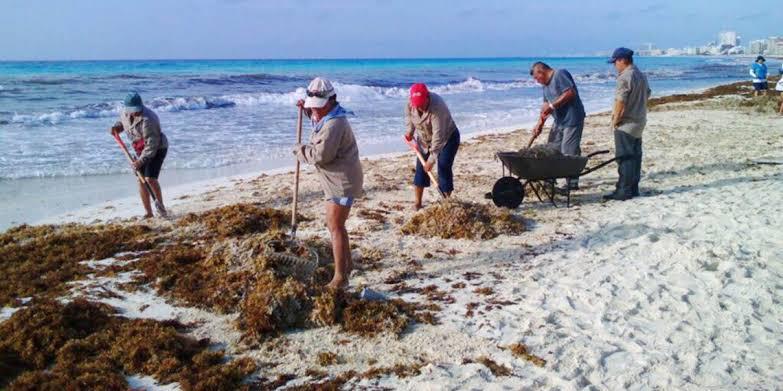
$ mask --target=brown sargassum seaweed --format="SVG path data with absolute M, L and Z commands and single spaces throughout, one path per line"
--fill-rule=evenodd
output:
M 182 334 L 177 330 L 183 326 L 175 323 L 140 319 L 130 319 L 114 316 L 111 307 L 78 299 L 66 304 L 48 300 L 36 301 L 14 314 L 11 319 L 0 324 L 0 387 L 7 383 L 9 390 L 48 389 L 128 389 L 125 374 L 139 374 L 152 376 L 161 383 L 178 382 L 184 390 L 241 389 L 243 379 L 256 371 L 255 363 L 247 358 L 228 361 L 223 352 L 210 350 L 208 340 L 197 340 Z
M 38 226 L 24 225 L 10 229 L 0 236 L 0 273 L 2 280 L 0 287 L 0 306 L 14 305 L 15 299 L 37 296 L 55 297 L 66 292 L 68 282 L 82 278 L 92 270 L 80 262 L 92 259 L 103 259 L 120 252 L 146 250 L 155 246 L 152 229 L 142 225 L 92 225 L 68 224 L 59 226 L 50 225 Z
M 133 290 L 146 286 L 177 302 L 222 313 L 239 313 L 237 325 L 252 343 L 292 329 L 331 326 L 338 326 L 348 332 L 368 337 L 385 332 L 399 335 L 413 322 L 435 323 L 435 308 L 397 300 L 370 302 L 361 300 L 356 293 L 328 290 L 323 287 L 332 276 L 332 258 L 329 243 L 316 239 L 292 240 L 282 231 L 287 228 L 288 216 L 286 212 L 245 204 L 239 204 L 185 217 L 169 229 L 130 224 L 39 226 L 20 226 L 0 235 L 0 270 L 4 282 L 0 286 L 0 305 L 21 306 L 20 298 L 31 297 L 33 301 L 0 326 L 0 373 L 4 384 L 12 381 L 11 389 L 52 388 L 127 388 L 123 374 L 149 374 L 162 382 L 178 382 L 186 389 L 232 389 L 255 370 L 251 362 L 236 360 L 226 364 L 222 352 L 209 352 L 205 341 L 194 341 L 177 332 L 178 325 L 150 320 L 131 320 L 115 316 L 109 307 L 80 300 L 63 305 L 51 300 L 67 294 L 69 282 L 97 274 L 139 271 L 134 282 L 121 285 L 122 289 Z M 108 258 L 118 253 L 142 251 L 143 253 L 121 257 L 125 262 L 98 270 L 88 267 L 82 261 Z M 306 262 L 305 274 L 299 260 Z
M 446 239 L 491 239 L 503 234 L 513 235 L 524 232 L 525 228 L 523 221 L 511 214 L 508 210 L 501 208 L 493 208 L 488 205 L 466 202 L 450 198 L 417 212 L 402 228 L 403 234 L 414 234 L 427 237 L 438 237 Z
M 551 158 L 562 157 L 563 155 L 556 145 L 548 144 L 540 144 L 527 148 L 523 148 L 518 151 L 518 155 L 522 158 L 542 159 Z

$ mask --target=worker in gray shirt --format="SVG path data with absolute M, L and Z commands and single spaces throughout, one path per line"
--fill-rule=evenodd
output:
M 651 91 L 646 77 L 633 63 L 633 51 L 626 48 L 617 48 L 608 62 L 613 64 L 618 73 L 614 108 L 612 118 L 612 127 L 614 135 L 619 178 L 614 192 L 604 196 L 605 200 L 625 200 L 639 196 L 639 185 L 641 173 L 642 153 L 642 134 L 647 122 L 647 104 Z
M 543 88 L 543 97 L 544 101 L 538 121 L 533 130 L 533 139 L 537 138 L 542 131 L 545 122 L 550 115 L 554 115 L 554 123 L 549 134 L 548 143 L 553 144 L 565 155 L 579 156 L 581 152 L 580 146 L 585 116 L 585 110 L 575 83 L 570 73 L 564 69 L 553 69 L 548 65 L 542 62 L 536 62 L 531 66 L 530 74 Z M 557 189 L 562 193 L 578 189 L 578 177 L 567 179 L 567 188 Z

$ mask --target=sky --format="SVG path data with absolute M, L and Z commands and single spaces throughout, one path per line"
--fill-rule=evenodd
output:
M 637 48 L 648 41 L 664 48 L 703 44 L 716 39 L 720 30 L 737 30 L 746 44 L 751 39 L 783 34 L 783 6 L 773 0 L 657 0 L 643 1 L 578 0 L 542 1 L 513 0 L 191 0 L 3 0 L 0 17 L 0 60 L 158 59 L 317 58 L 395 58 L 548 56 L 590 54 L 609 51 L 618 46 Z

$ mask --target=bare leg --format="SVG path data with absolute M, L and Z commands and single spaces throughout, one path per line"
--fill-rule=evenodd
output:
M 450 192 L 445 192 L 447 193 L 443 193 L 444 197 L 446 198 L 450 198 L 452 193 Z
M 335 272 L 332 280 L 327 286 L 331 288 L 342 289 L 348 285 L 352 264 L 350 250 L 349 238 L 345 223 L 349 215 L 351 208 L 338 205 L 330 201 L 326 201 L 326 214 L 327 226 L 330 232 L 335 265 Z
M 148 192 L 144 184 L 139 180 L 139 192 L 143 206 L 146 212 L 144 217 L 147 218 L 153 217 L 153 213 L 151 208 L 150 197 Z
M 783 114 L 783 94 L 781 97 L 781 102 L 779 112 L 779 114 Z
M 150 185 L 155 196 L 160 203 L 162 210 L 163 208 L 164 218 L 166 213 L 166 210 L 163 203 L 162 191 L 158 180 L 154 178 L 145 178 Z
M 415 186 L 414 185 L 415 193 L 415 200 L 414 209 L 417 210 L 421 209 L 423 204 L 422 205 L 422 201 L 424 189 L 423 187 Z

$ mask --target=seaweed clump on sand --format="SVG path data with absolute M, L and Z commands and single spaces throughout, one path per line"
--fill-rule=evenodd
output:
M 205 308 L 222 313 L 228 313 L 237 310 L 245 290 L 250 281 L 249 272 L 237 271 L 233 272 L 219 266 L 211 265 L 207 262 L 208 256 L 205 248 L 180 243 L 143 255 L 132 267 L 139 269 L 143 273 L 134 280 L 134 285 L 151 284 L 160 294 L 172 297 L 189 305 Z
M 474 360 L 470 359 L 464 359 L 462 364 L 468 364 L 475 363 L 483 365 L 489 369 L 491 373 L 495 376 L 509 376 L 512 372 L 511 368 L 509 368 L 496 362 L 488 357 L 484 356 L 481 356 Z
M 461 201 L 450 198 L 416 213 L 402 228 L 403 234 L 415 234 L 427 237 L 438 237 L 446 239 L 491 239 L 503 234 L 513 235 L 523 232 L 525 228 L 524 223 L 512 215 L 508 210 L 492 208 L 486 205 Z
M 520 343 L 516 343 L 505 347 L 505 348 L 511 351 L 512 354 L 517 357 L 526 360 L 539 367 L 543 367 L 546 363 L 546 360 L 542 358 L 535 355 L 531 354 L 526 346 Z
M 562 157 L 563 155 L 559 149 L 555 145 L 549 144 L 538 144 L 540 145 L 533 146 L 529 148 L 523 148 L 518 151 L 519 157 L 524 158 L 541 159 Z
M 305 326 L 305 322 L 311 309 L 312 304 L 305 285 L 292 278 L 280 279 L 268 273 L 255 282 L 255 286 L 245 299 L 242 305 L 242 315 L 240 319 L 240 327 L 248 332 L 252 336 L 259 339 L 270 333 L 276 333 L 295 328 L 301 328 Z
M 207 236 L 215 236 L 219 238 L 235 237 L 255 233 L 262 233 L 270 230 L 281 229 L 290 225 L 290 215 L 280 209 L 264 208 L 254 204 L 243 203 L 226 206 L 214 209 L 201 213 L 191 213 L 183 217 L 178 221 L 178 225 L 185 226 L 200 224 L 206 228 Z M 300 221 L 304 221 L 304 217 L 300 217 Z
M 110 307 L 79 299 L 67 304 L 51 301 L 36 302 L 14 314 L 10 319 L 0 325 L 0 369 L 0 388 L 7 384 L 9 389 L 128 389 L 124 374 L 139 374 L 152 376 L 161 383 L 178 382 L 184 390 L 233 389 L 241 387 L 242 381 L 257 369 L 250 359 L 240 359 L 227 362 L 223 352 L 209 350 L 209 340 L 197 340 L 180 334 L 177 329 L 182 326 L 175 323 L 141 319 L 130 319 L 114 316 Z
M 81 262 L 86 260 L 107 258 L 119 252 L 148 250 L 156 245 L 152 228 L 141 225 L 93 225 L 67 224 L 61 225 L 28 226 L 24 225 L 13 228 L 0 235 L 0 273 L 3 277 L 3 282 L 0 286 L 0 306 L 11 304 L 18 298 L 37 296 L 54 297 L 67 291 L 67 283 L 89 274 L 92 270 Z
M 409 316 L 403 308 L 393 301 L 357 301 L 348 304 L 343 313 L 343 323 L 345 330 L 354 333 L 361 335 L 372 336 L 382 331 L 389 331 L 398 335 L 407 328 L 411 320 Z

